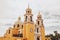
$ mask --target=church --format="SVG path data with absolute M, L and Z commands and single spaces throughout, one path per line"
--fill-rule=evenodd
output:
M 24 15 L 25 19 L 24 17 L 24 22 L 21 21 L 21 17 L 18 17 L 18 19 L 14 24 L 11 29 L 11 26 L 6 32 L 3 37 L 0 37 L 0 40 L 45 40 L 45 31 L 43 23 L 43 20 L 41 15 L 39 11 L 37 17 L 36 22 L 34 22 L 32 16 L 33 18 L 32 10 L 28 5 L 28 9 L 27 7 Z

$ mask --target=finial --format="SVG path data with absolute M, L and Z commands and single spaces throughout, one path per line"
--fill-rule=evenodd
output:
M 19 15 L 18 20 L 20 20 L 21 19 Z
M 41 16 L 40 11 L 38 12 L 38 16 Z
M 40 14 L 40 10 L 38 14 L 39 16 Z
M 41 18 L 41 15 L 39 10 L 38 15 L 38 16 L 36 17 Z
M 28 3 L 28 7 L 29 9 L 29 5 Z

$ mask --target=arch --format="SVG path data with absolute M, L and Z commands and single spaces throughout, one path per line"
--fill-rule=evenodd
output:
M 14 27 L 15 29 L 15 25 L 14 23 Z
M 37 40 L 40 40 L 39 36 L 38 38 L 37 36 Z
M 25 20 L 26 22 L 27 20 L 27 15 Z
M 23 30 L 23 26 L 22 24 L 22 28 Z
M 40 24 L 38 20 L 38 26 Z
M 37 28 L 37 33 L 39 33 L 39 28 Z
M 32 21 L 32 16 L 30 16 L 30 20 Z
M 10 28 L 9 30 L 9 35 L 10 33 Z
M 21 25 L 17 24 L 17 28 L 18 27 Z

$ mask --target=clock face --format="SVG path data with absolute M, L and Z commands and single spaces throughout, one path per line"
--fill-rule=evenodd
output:
M 34 29 L 30 28 L 30 32 L 33 32 L 33 30 Z

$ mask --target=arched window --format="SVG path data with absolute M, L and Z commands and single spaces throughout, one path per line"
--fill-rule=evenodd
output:
M 37 34 L 39 32 L 39 28 L 37 28 Z
M 18 31 L 18 34 L 20 34 L 20 31 Z
M 22 27 L 23 29 L 23 24 Z
M 45 40 L 47 40 L 46 38 Z
M 32 21 L 32 16 L 30 16 L 30 20 Z
M 19 27 L 19 24 L 17 24 L 17 27 Z
M 10 31 L 9 29 L 9 33 L 10 35 Z
M 28 12 L 29 14 L 29 11 Z
M 14 27 L 15 29 L 15 24 Z
M 38 20 L 38 24 L 39 26 L 39 22 Z
M 40 40 L 38 36 L 37 39 L 38 40 Z
M 27 13 L 31 13 L 32 12 L 28 10 Z
M 27 15 L 25 20 L 26 22 L 27 20 Z

